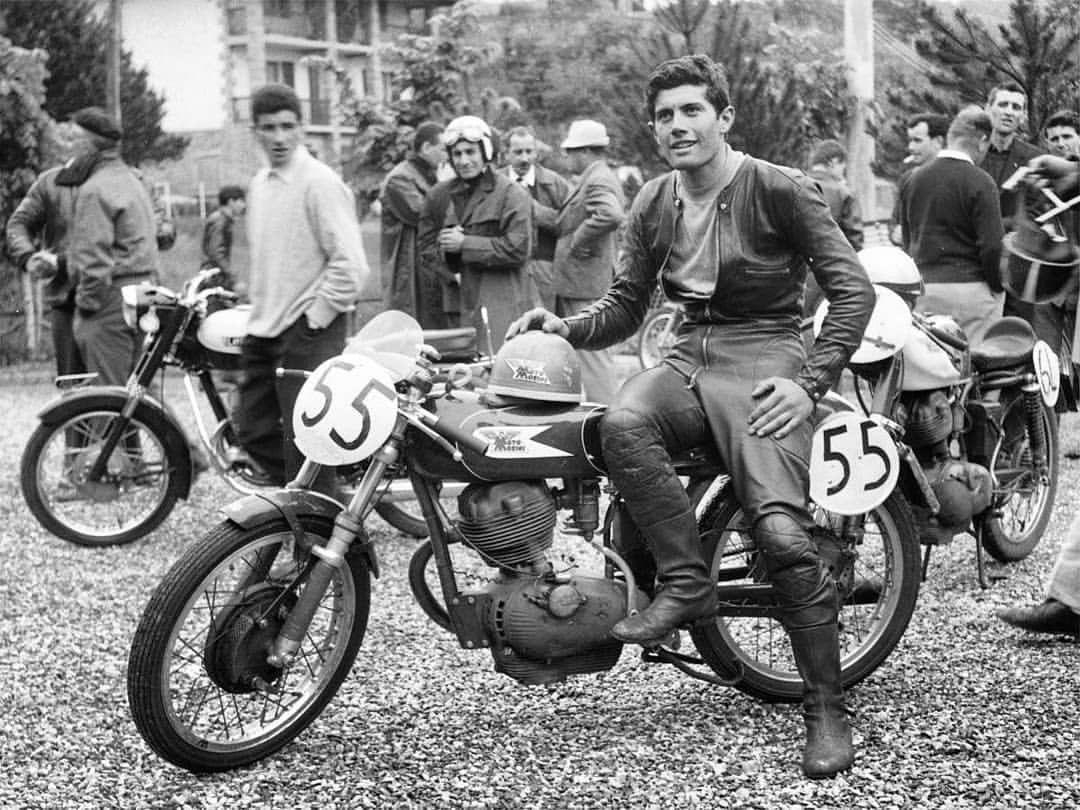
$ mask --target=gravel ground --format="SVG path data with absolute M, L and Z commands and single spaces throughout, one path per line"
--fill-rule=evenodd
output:
M 990 568 L 1000 579 L 986 592 L 977 587 L 972 539 L 962 538 L 934 553 L 920 602 L 904 640 L 883 667 L 850 694 L 859 757 L 852 772 L 816 784 L 801 777 L 798 763 L 801 722 L 793 707 L 768 705 L 643 662 L 630 648 L 610 673 L 579 677 L 556 687 L 524 687 L 493 671 L 488 653 L 465 651 L 427 619 L 409 596 L 404 572 L 415 543 L 382 526 L 377 532 L 384 573 L 374 586 L 371 622 L 357 664 L 327 711 L 299 739 L 268 760 L 238 772 L 198 777 L 163 763 L 143 744 L 128 715 L 124 678 L 131 633 L 152 589 L 183 548 L 217 520 L 214 509 L 231 497 L 222 482 L 204 477 L 158 532 L 126 548 L 95 550 L 68 545 L 39 528 L 22 503 L 17 481 L 18 456 L 51 389 L 28 375 L 0 387 L 0 408 L 9 424 L 0 440 L 1 583 L 0 599 L 0 764 L 0 808 L 240 808 L 244 807 L 475 808 L 1055 808 L 1080 807 L 1080 695 L 1077 646 L 1064 639 L 1026 637 L 994 620 L 995 607 L 1037 599 L 1075 506 L 1080 462 L 1065 461 L 1057 509 L 1047 537 L 1025 562 Z M 1068 447 L 1080 440 L 1080 420 L 1066 417 L 1063 438 Z

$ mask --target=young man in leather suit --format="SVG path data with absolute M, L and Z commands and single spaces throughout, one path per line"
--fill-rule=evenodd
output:
M 583 313 L 562 319 L 543 309 L 530 310 L 511 326 L 511 335 L 536 327 L 560 334 L 580 349 L 606 347 L 630 336 L 640 326 L 658 276 L 668 297 L 685 305 L 687 318 L 666 361 L 631 378 L 616 396 L 602 422 L 603 453 L 611 476 L 656 561 L 658 592 L 647 610 L 619 622 L 611 633 L 622 641 L 657 644 L 674 628 L 710 615 L 716 608 L 715 586 L 701 553 L 694 512 L 671 463 L 672 453 L 713 439 L 722 455 L 783 609 L 783 618 L 806 689 L 803 707 L 807 733 L 802 769 L 811 777 L 830 776 L 851 766 L 854 754 L 840 680 L 837 590 L 809 535 L 808 466 L 813 405 L 836 380 L 859 342 L 875 301 L 871 284 L 813 181 L 797 170 L 775 166 L 736 151 L 725 141 L 735 118 L 723 69 L 703 55 L 668 60 L 652 71 L 646 91 L 647 112 L 661 152 L 674 171 L 646 183 L 633 202 L 617 275 L 607 294 Z M 808 357 L 800 335 L 801 304 L 808 264 L 832 306 Z

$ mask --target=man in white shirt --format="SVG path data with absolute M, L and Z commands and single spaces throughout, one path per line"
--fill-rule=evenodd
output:
M 362 247 L 353 194 L 334 172 L 302 147 L 303 131 L 299 99 L 290 87 L 270 84 L 257 89 L 252 98 L 252 115 L 257 140 L 270 163 L 253 178 L 248 193 L 248 230 L 251 263 L 249 292 L 252 308 L 243 350 L 243 379 L 237 416 L 239 441 L 254 462 L 279 483 L 293 478 L 303 460 L 293 441 L 292 410 L 301 382 L 294 377 L 276 379 L 277 367 L 312 370 L 344 348 L 347 324 L 346 312 L 354 305 L 369 269 Z M 333 469 L 322 471 L 314 488 L 331 495 L 336 489 Z

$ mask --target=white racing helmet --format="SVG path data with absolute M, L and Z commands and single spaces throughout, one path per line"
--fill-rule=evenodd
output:
M 448 153 L 456 143 L 462 140 L 481 144 L 485 162 L 493 161 L 495 151 L 494 140 L 492 130 L 484 120 L 476 116 L 466 115 L 453 119 L 447 126 L 441 136 L 441 141 Z
M 924 292 L 924 283 L 920 272 L 913 259 L 899 247 L 890 245 L 870 246 L 858 252 L 858 257 L 871 282 L 891 290 L 899 295 L 909 306 L 913 306 L 918 297 Z

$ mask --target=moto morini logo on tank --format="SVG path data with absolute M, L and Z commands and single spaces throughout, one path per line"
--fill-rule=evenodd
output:
M 506 459 L 566 457 L 572 454 L 533 439 L 550 428 L 549 424 L 539 426 L 492 426 L 478 427 L 473 431 L 474 435 L 489 443 L 486 456 L 490 458 L 501 458 Z

